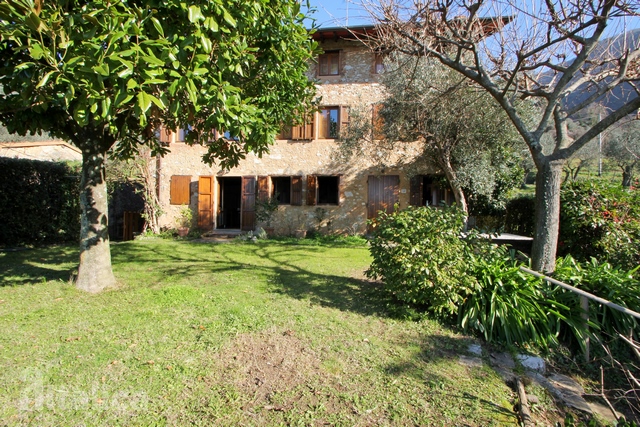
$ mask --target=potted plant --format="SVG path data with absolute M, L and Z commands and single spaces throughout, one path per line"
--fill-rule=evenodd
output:
M 278 209 L 279 203 L 276 195 L 275 195 L 264 200 L 258 200 L 255 207 L 256 219 L 265 225 L 264 227 L 265 231 L 268 235 L 273 235 L 274 230 L 271 226 L 271 222 L 274 212 Z
M 178 235 L 181 237 L 188 235 L 191 226 L 193 218 L 193 214 L 190 208 L 186 205 L 182 205 L 180 212 L 176 220 L 177 226 Z

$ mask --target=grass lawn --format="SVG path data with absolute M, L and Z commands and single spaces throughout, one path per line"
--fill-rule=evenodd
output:
M 472 340 L 428 320 L 412 321 L 390 316 L 375 286 L 362 276 L 370 260 L 366 247 L 330 245 L 296 245 L 279 242 L 205 244 L 151 239 L 112 245 L 113 267 L 121 286 L 98 295 L 89 295 L 76 290 L 68 281 L 77 263 L 77 247 L 53 247 L 0 254 L 0 425 L 232 425 L 354 425 L 443 426 L 516 425 L 512 392 L 488 367 L 465 367 L 457 361 Z

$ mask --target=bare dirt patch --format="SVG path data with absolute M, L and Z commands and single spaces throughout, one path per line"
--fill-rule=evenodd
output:
M 244 334 L 239 336 L 227 346 L 220 351 L 218 362 L 221 366 L 221 370 L 224 381 L 233 384 L 247 399 L 242 409 L 250 411 L 257 407 L 262 407 L 269 410 L 287 410 L 294 402 L 289 402 L 283 405 L 278 403 L 274 397 L 279 394 L 292 391 L 303 386 L 312 389 L 311 383 L 317 383 L 318 379 L 322 377 L 321 361 L 315 352 L 301 340 L 295 336 L 295 332 L 290 330 L 279 331 L 271 330 L 255 334 Z

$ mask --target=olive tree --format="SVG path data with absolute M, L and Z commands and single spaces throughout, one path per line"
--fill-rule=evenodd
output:
M 638 65 L 639 45 L 625 36 L 610 43 L 604 41 L 606 29 L 611 34 L 624 29 L 625 18 L 638 15 L 640 5 L 637 0 L 550 0 L 542 2 L 530 0 L 382 0 L 365 4 L 378 27 L 378 35 L 370 42 L 374 48 L 384 51 L 395 51 L 410 55 L 431 57 L 476 83 L 492 96 L 506 113 L 527 145 L 537 168 L 535 225 L 532 264 L 537 271 L 554 272 L 558 235 L 562 171 L 568 159 L 595 137 L 619 120 L 635 112 L 640 106 L 640 99 L 634 91 L 615 108 L 575 138 L 569 138 L 567 130 L 568 120 L 621 85 L 639 81 Z M 515 106 L 522 98 L 537 103 L 542 112 L 534 124 L 525 120 Z M 549 127 L 555 132 L 551 150 L 544 150 L 540 139 Z M 583 95 L 572 99 L 571 94 Z
M 349 127 L 343 135 L 343 152 L 353 151 L 359 144 L 368 143 L 369 151 L 378 152 L 381 147 L 391 152 L 399 148 L 402 143 L 418 141 L 422 151 L 416 161 L 443 173 L 459 208 L 468 215 L 469 195 L 491 200 L 500 182 L 513 173 L 512 168 L 517 166 L 518 143 L 524 146 L 506 114 L 491 97 L 474 84 L 439 63 L 423 57 L 389 54 L 386 59 L 385 68 L 381 81 L 386 97 L 376 107 L 374 120 L 369 113 L 356 111 L 351 115 Z
M 83 1 L 4 0 L 0 5 L 0 120 L 9 131 L 21 134 L 45 132 L 70 142 L 82 150 L 80 262 L 76 286 L 94 293 L 116 283 L 111 266 L 108 235 L 105 158 L 112 147 L 119 156 L 132 156 L 140 146 L 149 146 L 155 155 L 167 152 L 155 133 L 160 126 L 170 129 L 189 128 L 188 142 L 207 144 L 206 162 L 217 162 L 223 167 L 233 166 L 249 152 L 265 153 L 282 123 L 294 121 L 295 112 L 308 104 L 313 96 L 313 87 L 306 77 L 307 63 L 316 48 L 303 24 L 304 17 L 296 0 L 244 0 L 187 2 L 176 0 L 103 0 Z M 234 142 L 218 137 L 215 130 L 227 131 L 238 137 Z
M 604 152 L 606 156 L 615 162 L 622 172 L 622 186 L 628 188 L 632 186 L 634 175 L 640 163 L 640 121 L 633 120 L 613 129 L 609 134 L 606 142 Z

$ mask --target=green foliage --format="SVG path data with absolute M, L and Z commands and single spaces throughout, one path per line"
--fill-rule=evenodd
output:
M 397 210 L 390 214 L 379 212 L 370 246 L 373 261 L 366 273 L 369 278 L 382 278 L 386 290 L 394 295 L 400 301 L 424 306 L 433 313 L 441 317 L 449 317 L 457 314 L 459 307 L 467 296 L 476 291 L 477 287 L 476 280 L 468 274 L 468 246 L 460 237 L 463 224 L 463 212 L 454 207 L 438 209 L 423 207 L 410 207 L 404 210 Z
M 478 281 L 479 289 L 467 297 L 460 309 L 459 324 L 466 331 L 471 330 L 480 334 L 489 342 L 495 341 L 512 344 L 534 343 L 542 347 L 549 347 L 557 345 L 557 318 L 565 316 L 559 312 L 567 308 L 551 301 L 540 279 L 520 271 L 518 262 L 511 257 L 504 246 L 500 247 L 487 245 L 485 250 L 473 256 L 471 273 Z
M 633 268 L 640 264 L 640 192 L 636 190 L 624 190 L 617 186 L 602 184 L 597 185 L 585 182 L 576 182 L 564 186 L 561 193 L 562 210 L 560 220 L 559 255 L 569 254 L 581 261 L 587 261 L 592 257 L 609 262 L 616 266 L 627 269 Z
M 66 164 L 18 159 L 0 158 L 0 229 L 0 244 L 13 245 L 54 243 L 77 240 L 78 236 L 80 215 L 78 197 L 78 172 Z
M 640 311 L 640 265 L 629 271 L 617 268 L 606 262 L 600 262 L 593 258 L 586 262 L 580 263 L 570 256 L 566 256 L 557 260 L 554 276 L 558 280 L 635 311 Z M 638 330 L 638 322 L 634 317 L 603 305 L 590 301 L 589 319 L 596 328 L 595 333 L 598 339 L 605 342 L 619 333 L 628 336 L 630 332 L 637 336 Z M 577 296 L 571 292 L 571 296 L 565 296 L 568 305 L 572 303 L 572 311 L 579 312 L 580 310 Z M 565 293 L 570 291 L 559 291 Z
M 188 205 L 182 205 L 179 214 L 176 219 L 177 227 L 188 228 L 193 226 L 193 213 Z
M 317 47 L 305 28 L 299 2 L 292 0 L 278 0 L 266 3 L 260 0 L 239 0 L 192 3 L 175 0 L 150 0 L 142 3 L 101 0 L 86 2 L 40 2 L 38 7 L 30 0 L 7 0 L 0 5 L 0 80 L 3 90 L 0 100 L 0 119 L 10 131 L 21 134 L 45 132 L 72 142 L 80 148 L 105 152 L 118 140 L 117 152 L 129 158 L 142 142 L 158 152 L 166 151 L 155 136 L 155 129 L 161 124 L 172 130 L 189 128 L 188 141 L 208 144 L 207 162 L 219 159 L 222 166 L 233 166 L 248 152 L 264 153 L 283 123 L 292 122 L 300 106 L 310 103 L 315 89 L 306 76 L 307 64 Z M 216 130 L 239 136 L 237 141 L 230 141 L 216 134 Z
M 533 196 L 523 195 L 509 200 L 506 204 L 505 229 L 506 232 L 526 236 L 533 236 L 535 223 L 534 221 L 535 205 L 535 197 Z

